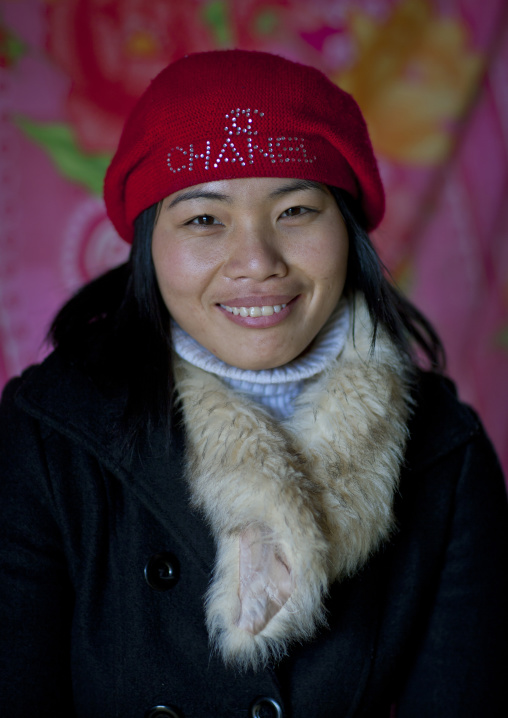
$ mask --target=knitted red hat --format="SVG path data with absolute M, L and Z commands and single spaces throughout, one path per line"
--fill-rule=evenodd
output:
M 370 229 L 378 225 L 384 213 L 384 192 L 364 119 L 355 101 L 318 70 L 264 52 L 225 50 L 193 54 L 172 63 L 156 77 L 137 103 L 125 125 L 117 151 L 106 174 L 104 196 L 109 216 L 119 234 L 128 242 L 133 241 L 133 221 L 144 209 L 185 187 L 216 180 L 250 177 L 284 177 L 308 179 L 343 189 L 360 200 Z

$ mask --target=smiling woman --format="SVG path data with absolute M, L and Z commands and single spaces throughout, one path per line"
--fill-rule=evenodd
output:
M 129 261 L 83 288 L 58 314 L 51 329 L 54 353 L 7 386 L 0 409 L 1 612 L 5 619 L 0 636 L 0 702 L 5 718 L 21 715 L 140 718 L 208 716 L 292 717 L 423 718 L 504 715 L 508 536 L 506 494 L 496 458 L 475 414 L 457 400 L 453 384 L 443 376 L 443 349 L 429 322 L 389 283 L 367 233 L 383 218 L 384 192 L 363 118 L 354 100 L 318 71 L 269 54 L 234 50 L 190 55 L 167 67 L 151 84 L 129 117 L 105 181 L 105 204 L 118 233 L 132 245 Z

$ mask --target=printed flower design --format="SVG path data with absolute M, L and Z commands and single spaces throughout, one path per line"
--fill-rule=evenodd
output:
M 68 112 L 82 149 L 95 152 L 111 152 L 116 146 L 125 118 L 137 99 L 157 73 L 170 61 L 193 51 L 212 49 L 212 35 L 205 23 L 196 21 L 203 6 L 198 0 L 186 0 L 182 2 L 169 2 L 162 0 L 61 0 L 47 4 L 48 31 L 47 48 L 54 61 L 72 78 L 73 82 L 68 102 Z
M 82 199 L 73 209 L 69 215 L 66 229 L 60 251 L 60 268 L 62 280 L 70 294 L 74 292 L 85 283 L 98 276 L 103 272 L 127 260 L 130 247 L 118 237 L 112 225 L 106 217 L 102 200 L 92 196 Z
M 466 28 L 459 19 L 438 17 L 428 0 L 402 0 L 384 21 L 377 21 L 360 11 L 350 11 L 349 30 L 357 45 L 358 58 L 350 68 L 335 75 L 333 79 L 342 87 L 353 94 L 365 115 L 376 151 L 391 160 L 424 165 L 430 165 L 441 162 L 449 153 L 454 133 L 453 124 L 460 118 L 475 92 L 482 65 L 481 56 L 469 48 Z

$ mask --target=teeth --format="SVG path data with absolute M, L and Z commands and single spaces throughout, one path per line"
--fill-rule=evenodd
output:
M 278 313 L 287 306 L 286 304 L 276 305 L 271 306 L 271 305 L 247 307 L 232 307 L 222 304 L 220 306 L 236 316 L 249 317 L 271 316 L 275 313 Z

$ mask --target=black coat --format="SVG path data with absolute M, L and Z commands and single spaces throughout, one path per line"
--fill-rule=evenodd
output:
M 153 432 L 143 449 L 126 455 L 115 429 L 124 404 L 120 395 L 106 397 L 90 381 L 56 355 L 7 386 L 0 411 L 1 611 L 0 715 L 4 718 L 66 715 L 87 718 L 177 716 L 188 718 L 246 718 L 250 716 L 283 716 L 287 718 L 388 717 L 391 704 L 398 703 L 398 718 L 494 718 L 505 714 L 507 579 L 508 552 L 506 495 L 498 462 L 475 414 L 457 401 L 452 384 L 434 375 L 422 373 L 407 454 L 396 504 L 397 532 L 356 576 L 332 587 L 328 601 L 329 625 L 310 644 L 294 646 L 286 660 L 262 672 L 238 674 L 209 652 L 202 600 L 214 560 L 214 544 L 205 523 L 189 509 L 182 473 L 182 436 L 175 432 L 170 443 L 162 430 Z M 257 705 L 256 699 L 263 696 L 273 699 Z

